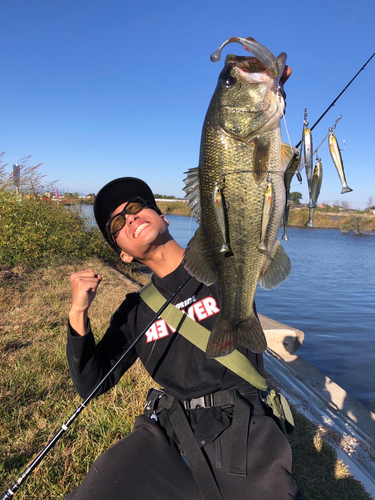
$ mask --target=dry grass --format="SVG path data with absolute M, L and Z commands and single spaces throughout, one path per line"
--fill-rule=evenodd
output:
M 128 280 L 95 258 L 75 265 L 62 265 L 51 268 L 33 270 L 19 269 L 0 273 L 0 360 L 2 368 L 0 378 L 0 475 L 1 493 L 11 486 L 23 471 L 25 467 L 56 433 L 81 402 L 70 380 L 65 354 L 66 334 L 66 320 L 70 303 L 70 290 L 69 275 L 76 270 L 92 268 L 104 276 L 90 315 L 94 331 L 101 337 L 112 314 L 128 292 L 138 289 L 139 284 L 133 280 Z M 137 415 L 141 413 L 147 390 L 153 383 L 141 365 L 137 363 L 128 371 L 115 388 L 91 403 L 17 492 L 16 497 L 20 499 L 61 499 L 80 482 L 97 456 L 117 440 L 129 433 Z M 358 483 L 349 477 L 332 450 L 323 440 L 320 432 L 301 416 L 296 415 L 297 429 L 292 438 L 294 454 L 294 474 L 297 482 L 306 493 L 307 499 L 321 499 L 360 500 L 369 498 Z
M 157 204 L 163 214 L 167 215 L 169 214 L 187 216 L 191 216 L 191 210 L 187 202 L 179 201 L 170 201 L 167 200 L 163 201 L 158 201 Z
M 326 212 L 322 209 L 317 208 L 314 213 L 314 226 L 317 228 L 322 228 L 339 229 L 343 231 L 355 231 L 358 227 L 362 232 L 375 231 L 375 216 L 371 214 L 358 214 L 339 212 L 341 213 L 333 213 Z M 309 208 L 301 208 L 291 207 L 288 223 L 289 226 L 295 226 L 304 227 L 309 218 Z

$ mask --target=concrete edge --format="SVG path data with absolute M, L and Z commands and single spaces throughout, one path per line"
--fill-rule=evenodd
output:
M 352 476 L 362 484 L 370 496 L 375 499 L 375 415 L 369 410 L 330 379 L 298 355 L 292 355 L 287 352 L 280 354 L 268 349 L 264 357 L 265 369 L 275 379 L 276 383 L 292 405 L 301 413 L 312 422 L 326 429 L 326 439 L 336 452 L 337 456 L 348 468 Z

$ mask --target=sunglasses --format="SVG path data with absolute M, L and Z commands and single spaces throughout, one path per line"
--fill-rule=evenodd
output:
M 108 235 L 114 237 L 126 224 L 126 215 L 135 215 L 145 208 L 145 207 L 150 208 L 158 212 L 156 208 L 151 202 L 140 197 L 136 197 L 127 202 L 122 211 L 110 218 L 106 224 L 105 229 Z

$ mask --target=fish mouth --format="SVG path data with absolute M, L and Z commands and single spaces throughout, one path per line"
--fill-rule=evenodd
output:
M 137 239 L 139 235 L 142 231 L 144 229 L 151 224 L 149 223 L 151 222 L 143 222 L 145 223 L 141 223 L 135 230 L 133 234 L 133 238 L 136 239 Z

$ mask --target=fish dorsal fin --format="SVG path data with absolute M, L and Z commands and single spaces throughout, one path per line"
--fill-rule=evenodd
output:
M 200 196 L 199 181 L 199 168 L 195 167 L 190 169 L 186 172 L 187 176 L 184 180 L 185 186 L 184 190 L 186 194 L 185 197 L 186 198 L 194 216 L 197 217 L 197 221 L 199 224 L 201 212 Z
M 268 266 L 264 271 L 260 279 L 260 284 L 262 288 L 267 289 L 271 289 L 275 288 L 281 284 L 288 276 L 291 270 L 291 263 L 289 258 L 281 244 L 279 240 L 277 240 L 274 249 L 270 262 Z
M 217 273 L 212 263 L 208 257 L 208 253 L 205 246 L 204 236 L 201 227 L 198 228 L 195 234 L 189 242 L 185 251 L 183 260 L 185 269 L 194 277 L 199 281 L 209 285 L 213 284 L 217 278 Z
M 290 162 L 293 156 L 297 151 L 298 153 L 298 149 L 291 145 L 286 143 L 282 143 L 281 156 L 283 168 L 284 172 Z

